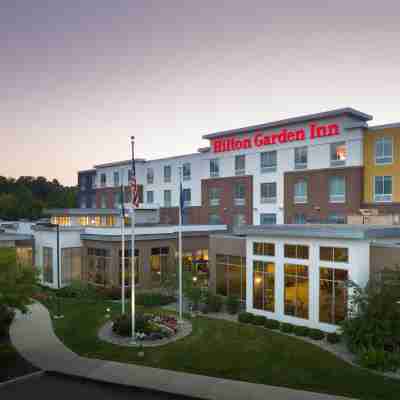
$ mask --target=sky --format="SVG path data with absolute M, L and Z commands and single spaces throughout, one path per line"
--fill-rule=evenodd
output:
M 400 1 L 323 0 L 248 0 L 244 1 L 194 0 L 83 0 L 0 0 L 0 175 L 14 177 L 22 175 L 45 176 L 67 185 L 77 184 L 77 170 L 88 169 L 96 164 L 130 159 L 130 135 L 136 136 L 136 156 L 149 159 L 191 153 L 208 143 L 201 138 L 203 134 L 349 106 L 374 116 L 373 124 L 400 122 L 400 23 Z

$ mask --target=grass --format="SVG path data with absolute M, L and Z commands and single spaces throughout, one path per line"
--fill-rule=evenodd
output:
M 105 315 L 106 308 L 111 308 L 112 315 L 118 313 L 120 307 L 117 303 L 103 302 L 78 302 L 70 300 L 63 301 L 62 308 L 64 319 L 54 321 L 56 333 L 69 348 L 82 356 L 144 365 L 161 368 L 258 383 L 364 399 L 398 399 L 400 395 L 400 381 L 389 379 L 349 365 L 331 354 L 313 345 L 300 340 L 254 326 L 200 317 L 192 320 L 194 333 L 186 338 L 162 347 L 145 349 L 145 357 L 142 359 L 137 356 L 138 350 L 134 348 L 126 348 L 102 342 L 97 339 L 97 331 L 106 320 Z

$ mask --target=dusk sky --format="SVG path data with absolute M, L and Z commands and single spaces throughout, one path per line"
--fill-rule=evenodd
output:
M 65 184 L 76 184 L 78 170 L 91 168 L 95 164 L 130 158 L 129 136 L 136 135 L 137 157 L 152 158 L 190 153 L 207 144 L 200 138 L 203 134 L 341 107 L 351 106 L 374 116 L 373 124 L 400 122 L 400 40 L 400 1 L 338 0 L 334 1 L 308 0 L 211 1 L 93 0 L 2 0 L 0 7 L 0 131 L 2 140 L 0 176 L 39 175 L 58 179 Z

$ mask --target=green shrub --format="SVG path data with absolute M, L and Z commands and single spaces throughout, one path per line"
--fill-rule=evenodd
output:
M 232 314 L 237 314 L 239 311 L 240 305 L 240 301 L 238 297 L 232 296 L 228 296 L 225 303 L 227 308 L 228 313 L 234 315 Z
M 318 329 L 310 329 L 309 332 L 308 336 L 312 339 L 315 340 L 323 340 L 325 336 L 325 333 L 322 331 Z
M 13 311 L 4 306 L 0 306 L 0 337 L 6 336 L 8 332 L 8 328 L 12 321 L 15 315 Z
M 310 328 L 303 326 L 295 326 L 293 332 L 296 336 L 300 336 L 303 337 L 308 336 Z
M 285 333 L 292 333 L 294 329 L 294 325 L 293 325 L 289 323 L 282 323 L 280 326 L 280 330 Z
M 253 317 L 252 323 L 255 325 L 264 326 L 267 318 L 265 316 L 255 315 Z
M 146 293 L 140 293 L 135 296 L 136 304 L 141 305 L 147 307 L 157 307 L 166 305 L 175 302 L 176 299 L 172 296 L 170 296 L 155 292 L 153 293 L 150 292 Z
M 113 324 L 112 331 L 121 336 L 131 336 L 132 326 L 131 321 L 132 321 L 131 317 L 125 314 L 126 315 L 121 315 L 117 317 L 113 320 Z M 140 313 L 135 315 L 135 331 L 140 332 L 149 333 L 151 330 L 151 326 L 148 320 L 144 314 Z
M 358 356 L 358 361 L 361 366 L 372 369 L 383 371 L 396 371 L 400 366 L 400 355 L 398 352 L 396 353 L 387 352 L 382 349 L 364 348 L 359 351 Z
M 276 320 L 270 319 L 266 319 L 264 326 L 269 329 L 274 329 L 272 330 L 280 329 L 280 322 Z
M 206 304 L 205 311 L 208 312 L 220 312 L 222 308 L 223 302 L 222 296 L 218 295 L 215 295 L 209 292 L 208 292 L 205 297 L 205 306 Z
M 253 321 L 253 314 L 246 312 L 240 312 L 238 316 L 238 321 L 242 323 L 252 323 Z
M 71 284 L 60 289 L 56 291 L 56 297 L 67 298 L 93 299 L 98 299 L 99 295 L 98 290 L 95 286 L 87 282 L 76 280 L 71 282 Z
M 340 342 L 341 340 L 341 335 L 338 334 L 334 332 L 330 333 L 329 332 L 326 336 L 327 341 L 332 344 L 335 344 Z

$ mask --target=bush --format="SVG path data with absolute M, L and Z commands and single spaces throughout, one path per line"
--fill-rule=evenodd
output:
M 255 325 L 263 326 L 264 325 L 267 318 L 265 316 L 255 315 L 253 317 L 252 323 Z
M 400 354 L 387 352 L 382 349 L 365 348 L 360 350 L 358 354 L 358 361 L 360 365 L 364 367 L 382 371 L 396 371 L 400 366 Z
M 322 331 L 318 329 L 310 329 L 309 332 L 308 336 L 312 339 L 315 340 L 320 340 L 324 339 L 325 335 L 326 334 Z
M 270 319 L 266 319 L 264 326 L 269 329 L 275 329 L 273 330 L 280 329 L 280 322 L 276 320 Z
M 10 345 L 0 345 L 0 364 L 3 365 L 7 366 L 7 363 L 11 362 L 13 360 L 17 357 L 17 354 L 13 347 Z
M 119 316 L 114 319 L 113 324 L 112 331 L 121 336 L 131 336 L 132 328 L 131 320 L 132 321 L 131 317 L 125 314 Z M 137 332 L 150 333 L 151 329 L 148 319 L 144 314 L 139 313 L 135 315 L 135 331 Z
M 172 296 L 166 295 L 159 293 L 156 292 L 152 293 L 148 292 L 150 293 L 140 293 L 136 295 L 135 300 L 136 300 L 136 304 L 141 305 L 147 307 L 157 307 L 166 305 L 175 302 L 176 299 Z
M 99 296 L 98 289 L 93 285 L 87 282 L 76 280 L 71 282 L 71 284 L 60 289 L 56 291 L 57 297 L 66 298 L 71 298 L 92 299 L 97 299 Z
M 280 330 L 285 333 L 292 333 L 294 329 L 294 325 L 293 325 L 289 323 L 282 323 L 280 326 Z
M 5 336 L 6 336 L 8 332 L 8 328 L 12 321 L 14 317 L 14 312 L 6 307 L 0 305 L 0 337 Z
M 223 302 L 223 298 L 219 295 L 215 295 L 209 292 L 206 294 L 205 301 L 205 306 L 206 304 L 205 311 L 208 312 L 220 312 L 222 308 Z
M 303 337 L 308 336 L 310 328 L 303 326 L 295 326 L 293 332 L 296 336 L 300 336 Z
M 327 341 L 332 344 L 335 344 L 340 342 L 341 340 L 341 335 L 338 334 L 334 332 L 332 333 L 328 333 L 326 336 Z
M 226 305 L 228 313 L 233 315 L 238 313 L 239 311 L 240 305 L 240 301 L 238 297 L 232 296 L 228 296 L 226 299 Z
M 240 312 L 238 316 L 238 321 L 242 323 L 246 323 L 248 324 L 253 322 L 253 314 L 246 312 Z

